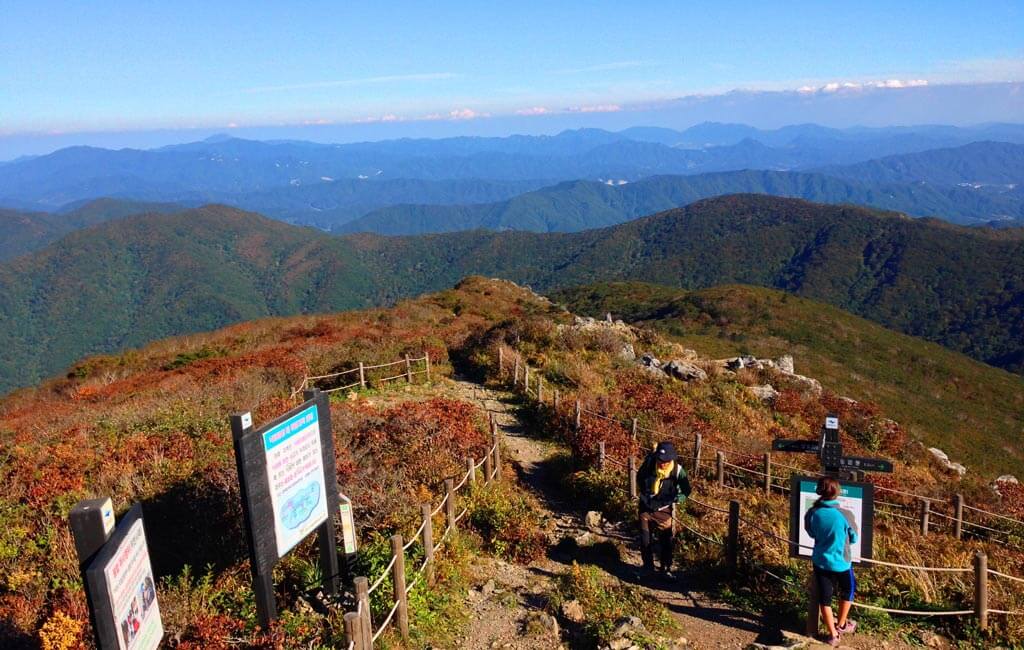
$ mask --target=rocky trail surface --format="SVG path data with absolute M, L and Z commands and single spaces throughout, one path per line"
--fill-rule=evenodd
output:
M 656 578 L 640 582 L 634 574 L 641 561 L 634 533 L 615 524 L 588 525 L 587 516 L 564 499 L 551 458 L 563 447 L 528 431 L 516 414 L 517 397 L 512 393 L 497 391 L 461 378 L 446 382 L 444 391 L 457 398 L 474 403 L 494 417 L 501 432 L 505 457 L 514 468 L 521 484 L 535 495 L 542 506 L 549 543 L 548 555 L 526 566 L 485 557 L 477 559 L 471 569 L 474 586 L 467 594 L 471 622 L 455 647 L 473 650 L 488 648 L 583 648 L 573 641 L 573 611 L 564 612 L 556 619 L 545 611 L 546 596 L 555 590 L 555 577 L 565 573 L 575 562 L 597 566 L 608 578 L 639 585 L 646 595 L 661 602 L 678 625 L 679 637 L 665 640 L 668 648 L 710 649 L 764 647 L 825 648 L 829 646 L 780 630 L 780 622 L 717 601 L 701 588 L 696 576 L 682 575 L 671 581 Z M 899 640 L 876 638 L 866 634 L 857 634 L 845 639 L 841 647 L 900 649 L 914 647 Z M 636 648 L 624 637 L 611 645 L 614 650 Z M 594 542 L 613 541 L 619 552 L 608 552 L 609 545 Z M 621 626 L 624 632 L 632 631 L 629 622 Z M 588 552 L 588 548 L 604 549 L 604 552 Z

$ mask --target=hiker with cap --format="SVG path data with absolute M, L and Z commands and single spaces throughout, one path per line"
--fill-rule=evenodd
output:
M 674 445 L 668 441 L 659 443 L 643 462 L 637 473 L 637 480 L 639 495 L 639 516 L 643 565 L 642 575 L 650 575 L 654 570 L 654 541 L 656 536 L 661 572 L 665 577 L 673 577 L 671 572 L 674 544 L 673 505 L 684 502 L 691 492 L 691 487 L 686 471 L 678 462 Z

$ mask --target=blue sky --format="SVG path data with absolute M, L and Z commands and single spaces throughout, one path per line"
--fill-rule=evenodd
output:
M 0 136 L 35 133 L 241 127 L 410 120 L 453 120 L 501 116 L 619 110 L 697 93 L 722 93 L 733 89 L 784 90 L 822 87 L 830 83 L 900 82 L 959 83 L 1024 80 L 1024 2 L 1005 2 L 865 2 L 565 3 L 549 2 L 483 3 L 415 2 L 376 7 L 340 2 L 274 3 L 245 2 L 31 2 L 5 3 L 0 29 Z

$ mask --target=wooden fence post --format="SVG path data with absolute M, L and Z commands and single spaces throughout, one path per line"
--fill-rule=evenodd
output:
M 954 534 L 956 539 L 959 540 L 962 538 L 963 512 L 963 496 L 959 493 L 953 496 L 954 522 Z
M 740 513 L 740 502 L 734 499 L 729 501 L 728 526 L 728 534 L 726 542 L 726 556 L 727 566 L 731 575 L 735 575 L 737 571 L 738 563 L 739 529 Z
M 368 650 L 372 648 L 372 629 L 369 594 L 368 589 L 369 584 L 367 577 L 355 577 L 354 584 L 356 590 L 357 606 L 361 611 L 360 617 L 361 621 L 362 650 Z
M 766 496 L 771 494 L 771 452 L 765 452 L 764 457 L 764 489 Z
M 716 464 L 717 482 L 719 487 L 723 488 L 725 484 L 725 454 L 721 451 L 716 451 Z
M 808 577 L 808 583 L 807 588 L 809 596 L 806 613 L 805 634 L 810 637 L 816 637 L 819 631 L 820 599 L 816 578 L 811 572 Z
M 537 377 L 537 400 L 540 405 L 543 405 L 543 376 L 539 375 Z
M 476 481 L 475 460 L 470 456 L 467 460 L 467 469 L 468 481 L 470 485 L 474 485 Z
M 421 519 L 423 526 L 422 539 L 424 548 L 425 578 L 427 586 L 431 586 L 435 583 L 434 550 L 432 513 L 432 508 L 430 503 L 425 503 L 421 505 Z
M 695 479 L 698 475 L 700 470 L 700 464 L 702 441 L 702 434 L 698 433 L 695 435 L 694 448 L 693 475 Z
M 347 612 L 343 616 L 346 642 L 356 650 L 362 650 L 363 646 L 363 641 L 361 633 L 362 629 L 359 614 L 356 612 Z
M 408 602 L 406 591 L 405 566 L 405 555 L 403 547 L 403 538 L 401 534 L 396 534 L 391 537 L 392 554 L 395 561 L 392 567 L 392 581 L 394 602 L 398 604 L 396 615 L 398 627 L 403 640 L 407 644 L 409 640 Z
M 575 404 L 575 413 L 574 426 L 576 431 L 579 431 L 581 427 L 581 405 L 579 399 L 576 399 Z
M 498 350 L 498 375 L 500 379 L 503 375 L 504 367 L 503 346 L 499 343 Z
M 518 382 L 519 369 L 520 363 L 520 359 L 517 353 L 514 359 L 513 378 L 513 386 L 517 386 Z
M 445 479 L 446 503 L 446 509 L 447 528 L 449 531 L 455 529 L 456 523 L 455 497 L 454 480 L 449 478 L 450 479 Z
M 412 369 L 410 356 L 407 354 L 405 355 L 406 369 L 406 373 L 407 383 L 412 383 Z
M 425 365 L 425 370 L 426 382 L 430 384 L 431 378 L 431 362 L 429 354 L 429 351 L 425 351 L 425 357 L 424 355 Z
M 930 500 L 926 499 L 921 499 L 920 516 L 920 534 L 925 537 L 929 531 L 930 507 Z
M 555 389 L 553 393 L 553 410 L 557 416 L 559 410 L 560 400 L 559 390 Z
M 638 497 L 637 466 L 635 457 L 631 456 L 628 460 L 629 482 L 629 494 L 631 499 Z
M 523 380 L 524 394 L 528 396 L 529 392 L 529 376 L 530 370 L 528 364 L 524 364 L 523 369 Z
M 979 628 L 983 630 L 987 629 L 988 623 L 987 562 L 987 555 L 983 552 L 978 551 L 974 557 L 975 579 L 975 613 L 978 619 Z
M 364 367 L 364 363 L 361 360 L 359 363 L 359 379 L 361 388 L 365 390 L 367 386 L 366 383 Z
M 633 441 L 637 440 L 638 428 L 638 421 L 635 417 L 631 419 L 631 431 Z
M 606 463 L 606 459 L 605 442 L 601 440 L 598 444 L 598 468 L 600 471 L 604 471 Z
M 484 484 L 488 486 L 491 482 L 491 478 L 493 470 L 493 456 L 490 449 L 488 449 L 484 458 Z
M 493 461 L 495 480 L 500 480 L 501 474 L 501 467 L 502 463 L 501 460 L 500 437 L 496 429 L 492 434 L 493 457 Z

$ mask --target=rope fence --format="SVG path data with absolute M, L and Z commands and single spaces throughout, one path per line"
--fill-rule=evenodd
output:
M 299 386 L 292 391 L 291 398 L 293 399 L 318 381 L 333 379 L 358 373 L 358 378 L 355 382 L 320 389 L 325 393 L 344 391 L 358 387 L 365 390 L 372 384 L 382 384 L 404 378 L 409 384 L 413 383 L 413 377 L 421 374 L 426 375 L 426 380 L 429 384 L 431 377 L 431 362 L 429 352 L 425 351 L 422 357 L 413 358 L 407 355 L 403 359 L 387 363 L 369 365 L 358 361 L 358 366 L 354 368 L 320 375 L 305 376 Z M 369 377 L 367 372 L 405 364 L 405 369 L 403 373 L 382 377 Z M 419 369 L 414 369 L 415 363 Z
M 790 490 L 776 482 L 790 479 L 772 473 L 780 467 L 796 473 L 821 476 L 820 472 L 772 461 L 770 452 L 760 456 L 703 443 L 699 432 L 690 439 L 638 425 L 635 418 L 624 420 L 585 407 L 576 399 L 572 426 L 579 431 L 584 416 L 610 421 L 633 432 L 634 440 L 638 431 L 648 432 L 664 438 L 673 438 L 694 444 L 693 454 L 680 454 L 680 459 L 687 459 L 695 471 L 709 464 L 714 466 L 714 478 L 720 487 L 739 489 L 726 483 L 727 476 L 770 493 L 773 489 Z M 975 555 L 973 567 L 942 567 L 914 565 L 869 558 L 860 559 L 864 564 L 898 570 L 942 574 L 975 574 L 975 600 L 972 609 L 930 610 L 897 609 L 856 602 L 854 606 L 890 614 L 926 617 L 939 616 L 977 616 L 982 630 L 988 626 L 987 614 L 1024 615 L 1024 612 L 988 608 L 988 576 L 992 575 L 1024 584 L 1024 579 L 987 568 L 987 554 L 979 552 Z M 912 505 L 878 500 L 881 515 L 919 524 L 921 533 L 926 534 L 934 528 L 946 528 L 958 539 L 962 538 L 965 526 L 1001 535 L 1012 536 L 1011 532 L 990 527 L 964 519 L 963 512 L 967 510 L 990 516 L 1024 527 L 1024 522 L 963 503 L 959 493 L 950 500 L 951 515 L 933 508 L 941 499 L 877 485 L 875 491 L 912 499 L 920 505 L 918 517 L 902 514 L 894 510 L 914 510 Z M 672 521 L 701 540 L 724 547 L 727 566 L 732 573 L 738 570 L 741 526 L 752 529 L 773 540 L 804 549 L 812 548 L 777 534 L 740 515 L 741 503 L 733 498 L 726 509 L 691 497 L 688 502 L 714 513 L 727 514 L 728 520 L 727 537 L 719 541 L 692 527 L 672 513 Z M 524 394 L 541 398 L 542 374 L 525 364 L 518 353 L 514 354 L 513 387 L 521 387 Z M 629 497 L 637 498 L 637 463 L 633 457 L 626 462 L 606 455 L 605 442 L 598 442 L 598 470 L 611 466 L 628 468 Z M 726 461 L 727 457 L 763 461 L 763 471 Z M 505 377 L 503 348 L 499 347 L 499 377 Z M 799 586 L 759 566 L 768 576 L 794 586 Z M 558 407 L 558 392 L 554 390 L 554 418 L 563 416 Z M 715 451 L 715 458 L 701 458 L 702 447 Z M 532 374 L 538 390 L 531 392 L 529 382 Z M 929 521 L 932 514 L 945 524 Z M 614 486 L 618 490 L 626 490 L 621 486 Z

